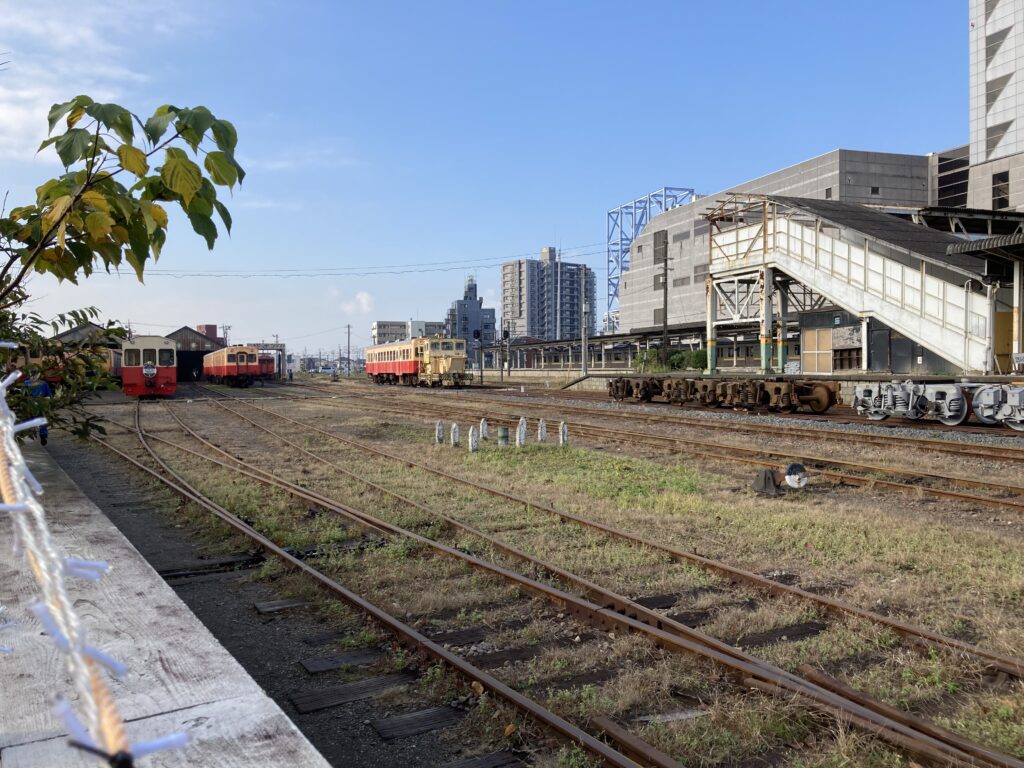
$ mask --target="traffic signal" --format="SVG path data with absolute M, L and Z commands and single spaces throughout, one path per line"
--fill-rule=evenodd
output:
M 479 340 L 480 336 L 480 330 L 476 328 L 473 332 L 473 337 L 475 340 Z
M 502 336 L 503 340 L 508 340 L 510 335 L 509 330 L 505 329 Z

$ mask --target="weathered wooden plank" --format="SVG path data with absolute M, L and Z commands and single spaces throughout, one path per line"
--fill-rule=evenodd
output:
M 465 759 L 443 765 L 441 768 L 510 768 L 524 764 L 512 753 L 506 751 L 502 751 Z
M 307 768 L 327 768 L 328 764 L 311 746 L 281 710 L 261 692 L 242 697 L 201 704 L 181 710 L 145 718 L 127 723 L 127 732 L 131 742 L 140 742 L 183 731 L 191 738 L 184 749 L 155 753 L 141 761 L 149 768 L 250 768 L 254 766 L 283 766 Z M 5 768 L 97 768 L 97 759 L 70 748 L 63 736 L 3 749 L 0 753 L 0 763 Z
M 677 593 L 671 594 L 659 594 L 637 598 L 633 601 L 644 607 L 651 609 L 665 609 L 673 607 L 679 600 L 681 596 Z
M 305 714 L 322 709 L 363 699 L 372 698 L 394 688 L 405 685 L 415 680 L 415 676 L 406 672 L 402 672 L 319 689 L 313 689 L 293 694 L 288 697 L 299 713 Z
M 413 736 L 453 725 L 459 722 L 464 716 L 465 712 L 449 706 L 439 706 L 397 716 L 372 721 L 371 725 L 383 739 L 390 740 Z
M 99 582 L 69 581 L 69 590 L 91 643 L 128 665 L 128 674 L 114 685 L 114 696 L 126 720 L 136 720 L 223 699 L 261 693 L 258 686 L 212 636 L 99 509 L 88 500 L 44 450 L 28 444 L 25 450 L 31 469 L 46 489 L 46 510 L 56 545 L 62 552 L 75 557 L 109 561 L 113 571 Z M 63 659 L 27 608 L 39 594 L 21 559 L 15 558 L 9 546 L 0 546 L 0 601 L 17 624 L 4 633 L 4 642 L 15 647 L 16 653 L 4 657 L 3 699 L 18 704 L 0 706 L 0 748 L 63 735 L 64 727 L 50 712 L 54 693 L 72 694 Z
M 307 606 L 307 601 L 300 599 L 283 599 L 278 600 L 254 603 L 254 607 L 259 614 L 268 614 L 299 607 Z
M 383 654 L 379 649 L 371 648 L 365 648 L 346 651 L 331 655 L 300 660 L 300 664 L 310 673 L 319 673 L 333 670 L 348 666 L 362 666 L 374 663 L 382 658 Z

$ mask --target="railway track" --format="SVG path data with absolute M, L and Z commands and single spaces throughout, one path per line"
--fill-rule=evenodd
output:
M 1024 513 L 1024 486 L 1008 483 L 855 462 L 793 450 L 774 451 L 761 448 L 749 448 L 711 441 L 607 427 L 577 421 L 568 423 L 574 434 L 599 441 L 672 451 L 707 459 L 775 469 L 781 462 L 800 461 L 813 467 L 821 476 L 842 484 L 890 490 L 916 496 L 921 495 Z M 483 402 L 471 404 L 462 399 L 441 403 L 429 398 L 414 396 L 403 398 L 408 404 L 398 405 L 394 395 L 377 396 L 360 393 L 341 399 L 324 400 L 331 407 L 360 408 L 353 401 L 368 403 L 387 403 L 388 412 L 418 418 L 428 415 L 445 419 L 459 418 L 474 421 L 484 418 L 499 423 L 512 425 L 518 422 L 518 415 L 494 409 L 500 406 L 537 414 L 530 418 L 534 423 L 545 416 L 550 420 L 560 419 L 563 412 L 559 407 L 526 403 Z M 946 484 L 968 488 L 983 488 L 1000 496 L 991 496 L 944 488 Z M 619 418 L 619 414 L 602 412 L 585 412 L 585 416 L 595 419 Z
M 656 643 L 676 651 L 696 654 L 725 666 L 746 686 L 778 692 L 783 690 L 834 716 L 846 717 L 877 736 L 921 758 L 943 764 L 962 764 L 963 755 L 929 752 L 948 749 L 950 741 L 972 761 L 964 764 L 989 764 L 984 761 L 995 760 L 995 764 L 1019 765 L 1019 761 L 994 755 L 976 745 L 965 744 L 960 737 L 944 732 L 903 713 L 889 711 L 879 702 L 863 702 L 862 696 L 814 670 L 805 670 L 804 678 L 772 667 L 738 650 L 671 620 L 623 596 L 602 588 L 550 563 L 543 563 L 452 518 L 427 510 L 420 510 L 446 521 L 446 525 L 484 539 L 494 548 L 572 584 L 575 590 L 595 601 L 587 606 L 547 592 L 549 599 L 564 600 L 572 612 L 605 627 L 610 624 L 622 629 L 648 633 Z M 290 493 L 301 493 L 307 500 L 338 505 L 323 497 L 286 485 Z M 285 482 L 263 470 L 251 469 L 254 478 L 273 483 Z M 291 445 L 309 459 L 322 462 L 326 460 L 289 441 Z M 365 523 L 378 526 L 383 522 L 356 511 L 356 516 Z M 536 584 L 519 581 L 520 585 L 545 591 Z M 439 550 L 452 557 L 466 557 L 453 551 Z M 228 459 L 227 452 L 209 444 L 208 449 L 216 450 Z M 495 573 L 493 565 L 473 564 Z M 408 531 L 390 529 L 396 535 L 411 535 Z M 333 471 L 344 471 L 343 467 L 332 464 Z M 411 499 L 402 499 L 403 504 L 416 505 Z M 1014 668 L 1019 674 L 1020 662 L 1013 661 Z M 427 545 L 436 548 L 445 546 L 435 542 Z M 380 493 L 390 493 L 387 489 L 377 488 Z M 918 743 L 922 733 L 929 737 Z M 339 507 L 352 515 L 351 508 Z M 196 440 L 203 439 L 191 429 Z M 836 694 L 846 702 L 837 703 Z M 611 601 L 603 607 L 598 601 Z
M 138 437 L 140 444 L 157 468 L 151 467 L 112 444 L 109 439 L 92 438 L 137 468 L 162 483 L 182 497 L 204 509 L 267 553 L 316 584 L 328 594 L 345 602 L 384 628 L 404 645 L 448 666 L 464 677 L 572 743 L 576 744 L 607 765 L 629 768 L 645 765 L 675 768 L 678 764 L 644 742 L 630 735 L 614 722 L 602 722 L 599 733 L 618 746 L 612 746 L 554 713 L 431 637 L 419 631 L 343 585 L 326 573 L 300 558 L 201 492 L 154 449 L 151 443 L 158 442 L 181 452 L 202 455 L 197 452 L 145 431 L 137 408 L 135 428 L 110 420 Z M 239 473 L 256 481 L 281 488 L 308 502 L 321 505 L 328 511 L 343 517 L 347 523 L 364 532 L 386 537 L 400 532 L 412 540 L 428 541 L 414 533 L 375 521 L 367 515 L 301 489 L 234 458 L 235 466 L 215 461 L 218 466 Z
M 833 439 L 862 445 L 890 447 L 898 445 L 910 451 L 923 450 L 961 456 L 974 456 L 990 460 L 1024 463 L 1024 446 L 1004 445 L 983 445 L 932 438 L 901 435 L 879 435 L 849 430 L 800 427 L 786 423 L 784 429 L 775 425 L 743 421 L 712 420 L 699 416 L 686 416 L 673 412 L 655 414 L 645 413 L 622 407 L 615 409 L 595 409 L 565 404 L 551 405 L 561 413 L 598 417 L 614 414 L 615 418 L 638 423 L 692 427 L 720 432 L 776 436 L 797 436 L 820 440 Z M 442 392 L 430 395 L 446 397 L 475 404 L 506 403 L 521 403 L 523 396 L 515 392 L 512 398 L 483 397 L 464 394 L 453 395 Z M 1014 434 L 1004 430 L 997 433 L 986 427 L 979 427 L 978 433 L 1014 441 Z M 556 392 L 540 392 L 533 390 L 524 394 L 530 399 L 560 397 Z M 844 417 L 844 422 L 867 426 L 877 426 L 879 422 L 867 420 L 848 419 Z M 826 423 L 836 420 L 803 413 L 809 422 Z M 338 390 L 306 384 L 293 385 L 326 393 Z M 771 414 L 776 417 L 796 421 L 800 414 Z M 715 412 L 706 408 L 694 406 L 686 408 L 697 412 Z M 911 422 L 903 426 L 918 428 L 922 422 Z M 604 404 L 610 403 L 607 397 L 592 398 Z M 365 392 L 372 391 L 371 387 L 358 387 Z M 381 396 L 398 397 L 404 396 L 396 393 Z

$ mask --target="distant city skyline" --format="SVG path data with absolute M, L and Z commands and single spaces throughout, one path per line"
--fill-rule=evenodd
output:
M 197 321 L 230 325 L 232 339 L 271 339 L 275 334 L 292 348 L 336 348 L 351 323 L 353 345 L 367 346 L 374 318 L 441 318 L 473 274 L 486 307 L 500 308 L 500 264 L 556 245 L 567 261 L 584 263 L 596 272 L 598 308 L 605 294 L 605 211 L 665 184 L 719 190 L 837 148 L 926 153 L 968 142 L 968 13 L 966 0 L 840 3 L 794 2 L 786 10 L 759 2 L 689 5 L 659 1 L 627 10 L 605 1 L 586 4 L 532 0 L 514 4 L 305 2 L 301 8 L 267 0 L 206 3 L 184 0 L 155 24 L 152 9 L 129 2 L 98 0 L 85 15 L 73 0 L 52 0 L 40 8 L 1 0 L 0 48 L 10 63 L 0 75 L 0 165 L 9 208 L 32 199 L 36 185 L 62 171 L 50 153 L 35 155 L 50 104 L 84 92 L 146 114 L 159 104 L 206 105 L 239 128 L 238 155 L 250 175 L 228 202 L 235 228 L 211 253 L 183 219 L 173 220 L 163 256 L 140 286 L 130 271 L 60 286 L 50 275 L 31 279 L 32 310 L 44 316 L 86 304 L 146 332 L 168 332 Z

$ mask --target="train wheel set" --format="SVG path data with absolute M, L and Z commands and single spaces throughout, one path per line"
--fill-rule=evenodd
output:
M 747 409 L 764 408 L 781 412 L 793 412 L 803 408 L 819 414 L 827 412 L 832 406 L 841 403 L 840 386 L 837 382 L 775 378 L 757 378 L 747 379 L 703 377 L 687 378 L 650 376 L 646 377 L 619 377 L 608 382 L 608 394 L 617 401 L 632 399 L 638 402 L 651 402 L 655 397 L 674 404 L 696 403 L 710 407 L 724 406 Z
M 691 403 L 712 407 L 720 406 L 750 410 L 759 409 L 787 413 L 804 409 L 821 415 L 842 402 L 839 383 L 834 381 L 808 380 L 763 377 L 746 379 L 706 377 L 635 376 L 615 378 L 607 383 L 608 394 L 617 401 L 630 399 L 637 402 L 661 401 L 681 405 Z M 896 416 L 914 421 L 932 417 L 947 426 L 956 427 L 967 421 L 972 414 L 983 425 L 1001 424 L 1017 431 L 1024 431 L 1024 383 L 999 384 L 970 382 L 948 383 L 916 383 L 909 381 L 863 383 L 857 386 L 851 407 L 870 420 L 880 421 Z

